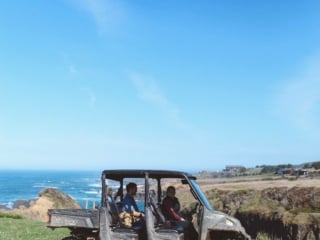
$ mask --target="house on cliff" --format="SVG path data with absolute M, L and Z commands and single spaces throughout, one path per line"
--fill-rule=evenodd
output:
M 303 169 L 298 168 L 300 169 L 286 168 L 281 168 L 276 171 L 276 174 L 283 175 L 290 175 L 295 176 L 308 175 L 308 171 Z
M 234 176 L 238 174 L 244 170 L 245 170 L 245 167 L 240 165 L 227 165 L 225 169 L 223 169 L 223 174 L 225 175 Z

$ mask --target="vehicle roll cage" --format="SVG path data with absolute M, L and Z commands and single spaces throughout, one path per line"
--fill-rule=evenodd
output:
M 119 195 L 121 202 L 123 197 L 124 179 L 133 178 L 140 178 L 145 180 L 145 192 L 148 193 L 149 191 L 149 179 L 155 179 L 157 182 L 157 190 L 158 202 L 162 201 L 161 200 L 161 195 L 162 191 L 161 186 L 161 179 L 165 178 L 168 179 L 170 178 L 175 179 L 181 179 L 181 184 L 188 184 L 193 187 L 191 180 L 196 180 L 196 177 L 188 173 L 180 171 L 160 170 L 132 170 L 130 169 L 126 170 L 121 169 L 117 170 L 104 170 L 101 175 L 102 187 L 101 203 L 104 203 L 106 200 L 106 187 L 108 187 L 105 180 L 108 179 L 120 182 L 119 188 L 115 196 L 116 199 Z M 191 191 L 195 198 L 202 202 L 201 198 L 195 190 L 191 188 Z M 148 194 L 145 194 L 145 202 L 147 202 Z

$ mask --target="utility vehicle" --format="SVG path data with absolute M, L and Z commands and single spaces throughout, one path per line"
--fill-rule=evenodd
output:
M 129 240 L 141 239 L 152 240 L 180 240 L 185 239 L 183 227 L 166 220 L 161 211 L 161 202 L 164 197 L 167 186 L 172 185 L 176 188 L 177 196 L 184 207 L 183 213 L 185 218 L 189 220 L 193 225 L 198 235 L 195 240 L 219 240 L 236 239 L 243 240 L 250 239 L 250 237 L 237 219 L 219 211 L 214 210 L 196 182 L 196 177 L 188 173 L 179 171 L 155 170 L 122 170 L 103 170 L 101 177 L 101 204 L 95 209 L 90 210 L 84 209 L 49 209 L 48 214 L 49 220 L 46 226 L 53 229 L 58 228 L 70 228 L 70 235 L 63 240 Z M 145 214 L 144 219 L 145 227 L 135 226 L 130 228 L 123 226 L 119 220 L 119 214 L 121 211 L 121 203 L 125 195 L 125 185 L 130 182 L 135 182 L 138 187 L 136 198 L 139 207 Z

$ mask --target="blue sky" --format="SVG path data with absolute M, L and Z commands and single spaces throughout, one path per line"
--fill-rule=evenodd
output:
M 251 167 L 263 164 L 301 163 L 320 160 L 319 152 L 320 132 L 320 1 L 271 0 L 265 1 L 247 0 L 199 1 L 91 0 L 19 1 L 0 1 L 0 163 L 2 169 L 84 169 L 97 170 L 115 168 L 150 168 L 173 169 L 190 171 L 223 169 L 226 165 L 236 164 Z

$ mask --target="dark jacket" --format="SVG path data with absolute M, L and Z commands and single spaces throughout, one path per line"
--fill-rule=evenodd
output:
M 180 205 L 179 201 L 176 197 L 172 198 L 171 198 L 167 196 L 163 199 L 162 206 L 162 211 L 164 215 L 167 220 L 172 220 L 179 221 L 181 220 L 181 216 L 179 214 L 180 209 Z

